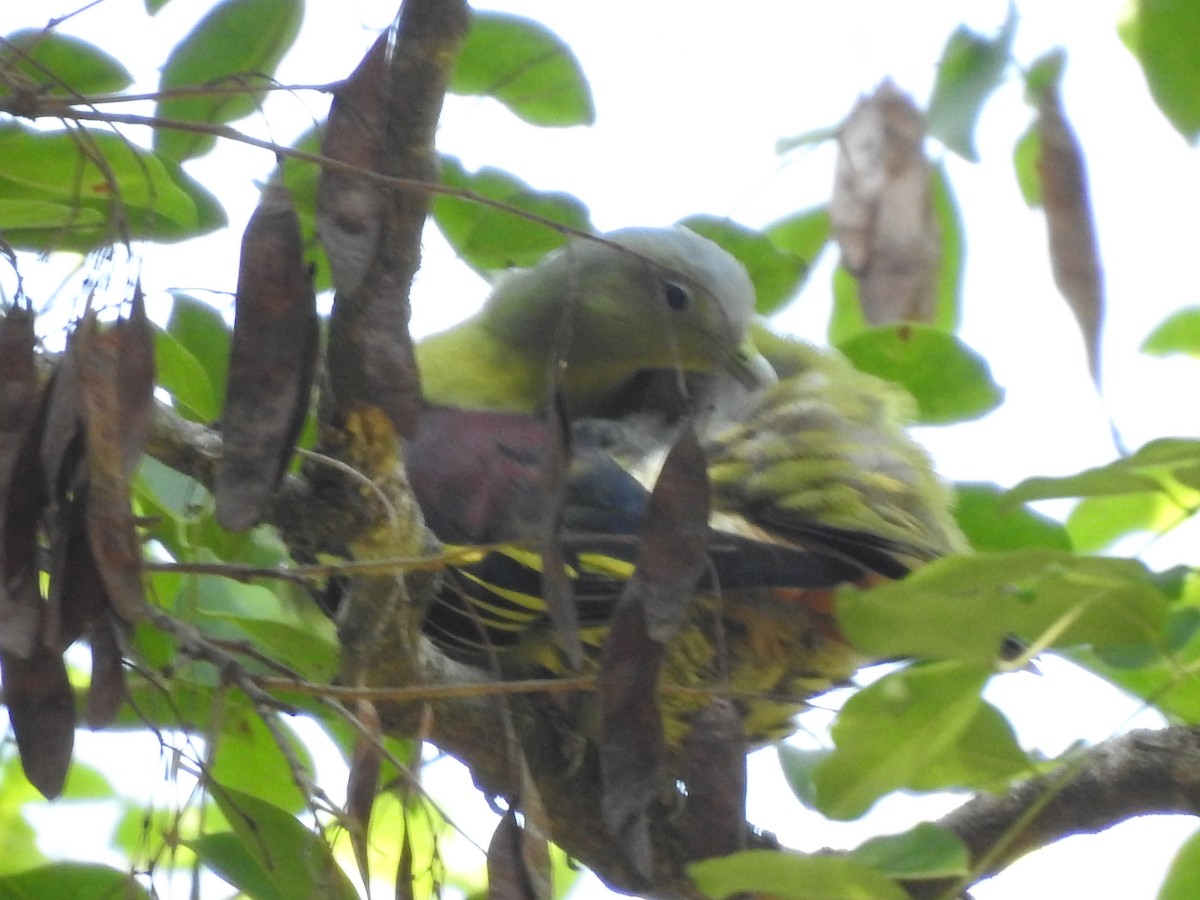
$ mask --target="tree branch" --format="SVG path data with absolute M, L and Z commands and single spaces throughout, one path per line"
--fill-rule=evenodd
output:
M 1019 783 L 1002 796 L 980 794 L 938 822 L 956 833 L 968 847 L 977 877 L 991 876 L 1025 854 L 1075 834 L 1099 832 L 1137 815 L 1178 813 L 1200 815 L 1200 727 L 1175 727 L 1158 730 L 1144 729 L 1130 732 L 1079 752 L 1056 774 Z

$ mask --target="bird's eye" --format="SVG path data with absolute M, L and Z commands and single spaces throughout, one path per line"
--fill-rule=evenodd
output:
M 684 311 L 690 306 L 691 300 L 690 292 L 682 285 L 672 282 L 665 282 L 663 286 L 664 297 L 668 306 L 675 311 Z

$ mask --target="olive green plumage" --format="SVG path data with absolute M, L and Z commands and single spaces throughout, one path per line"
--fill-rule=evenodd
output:
M 726 404 L 725 413 L 737 408 L 737 422 L 720 421 L 704 443 L 712 495 L 712 527 L 767 542 L 856 561 L 861 568 L 858 584 L 898 577 L 922 563 L 967 547 L 952 515 L 952 492 L 935 474 L 927 454 L 905 431 L 915 404 L 905 391 L 857 370 L 842 355 L 755 328 L 752 339 L 780 373 L 779 384 Z M 844 642 L 833 617 L 833 590 L 797 581 L 789 585 L 776 582 L 701 595 L 667 654 L 662 683 L 714 687 L 728 691 L 741 711 L 746 734 L 753 744 L 784 737 L 795 728 L 790 722 L 809 697 L 849 680 L 868 660 Z M 688 717 L 702 706 L 701 700 L 667 694 L 660 701 L 668 743 L 674 747 L 686 732 Z
M 743 419 L 738 423 L 720 422 L 706 446 L 714 507 L 755 523 L 767 534 L 783 540 L 814 523 L 868 534 L 894 543 L 898 555 L 910 564 L 964 549 L 965 542 L 951 513 L 953 495 L 933 470 L 928 454 L 905 431 L 915 412 L 914 400 L 903 389 L 857 370 L 842 354 L 770 333 L 760 326 L 753 331 L 754 341 L 780 374 L 780 383 L 741 400 Z
M 766 368 L 751 348 L 742 347 L 754 310 L 754 288 L 742 265 L 713 243 L 684 228 L 626 229 L 605 235 L 602 242 L 577 238 L 532 268 L 502 275 L 480 313 L 460 324 L 421 341 L 416 349 L 426 400 L 439 405 L 534 412 L 546 408 L 553 369 L 561 365 L 562 386 L 572 416 L 620 416 L 626 393 L 639 373 L 651 371 L 722 372 L 754 385 Z

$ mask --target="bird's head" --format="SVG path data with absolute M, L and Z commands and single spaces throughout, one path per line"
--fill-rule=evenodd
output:
M 755 291 L 747 272 L 737 260 L 714 243 L 682 227 L 664 229 L 632 228 L 609 233 L 599 240 L 576 239 L 532 269 L 509 274 L 498 285 L 484 313 L 488 326 L 511 340 L 539 340 L 545 348 L 548 372 L 556 359 L 571 407 L 581 413 L 602 405 L 640 373 L 658 371 L 727 375 L 756 387 L 771 381 L 770 367 L 748 341 L 748 331 L 754 316 Z

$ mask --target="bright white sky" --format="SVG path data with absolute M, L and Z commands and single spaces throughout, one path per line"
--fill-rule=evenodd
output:
M 888 76 L 922 103 L 928 98 L 941 48 L 960 21 L 991 34 L 1005 17 L 1004 0 L 893 2 L 886 0 L 748 0 L 735 6 L 679 0 L 497 0 L 492 6 L 536 18 L 558 32 L 577 53 L 594 89 L 598 118 L 595 127 L 550 131 L 524 125 L 491 101 L 452 97 L 438 138 L 442 149 L 474 167 L 491 164 L 514 172 L 538 188 L 572 192 L 588 203 L 599 228 L 666 224 L 693 213 L 727 214 L 753 227 L 826 199 L 832 179 L 834 149 L 829 145 L 782 162 L 774 153 L 777 139 L 840 122 L 857 98 Z M 1015 56 L 1022 66 L 1058 44 L 1069 50 L 1064 104 L 1086 150 L 1111 303 L 1104 344 L 1106 405 L 1130 448 L 1158 435 L 1200 432 L 1200 369 L 1193 360 L 1142 358 L 1136 348 L 1170 310 L 1200 302 L 1193 272 L 1200 173 L 1195 155 L 1153 107 L 1135 62 L 1115 36 L 1122 3 L 1027 0 L 1021 4 Z M 978 134 L 982 164 L 947 160 L 969 236 L 962 338 L 988 359 L 1008 398 L 1001 410 L 976 423 L 922 432 L 947 478 L 1012 483 L 1032 474 L 1065 474 L 1113 458 L 1108 421 L 1087 377 L 1080 339 L 1048 273 L 1042 216 L 1023 207 L 1012 170 L 1011 148 L 1030 120 L 1017 72 L 987 106 Z M 979 900 L 1024 896 L 1153 897 L 1166 863 L 1195 821 L 1163 818 L 1129 823 L 1105 836 L 1073 839 L 1029 859 L 974 893 Z M 1042 676 L 1008 675 L 994 686 L 994 697 L 1017 722 L 1025 744 L 1053 755 L 1077 739 L 1100 740 L 1125 727 L 1138 706 L 1048 659 Z M 191 171 L 221 194 L 233 224 L 202 251 L 148 252 L 141 275 L 148 295 L 173 287 L 233 290 L 240 231 L 274 162 L 261 150 L 234 149 L 193 163 Z M 320 83 L 344 78 L 393 12 L 393 0 L 311 0 L 305 31 L 279 73 L 283 83 Z M 793 847 L 851 846 L 872 832 L 898 830 L 949 807 L 945 801 L 886 801 L 864 824 L 831 825 L 797 808 L 767 753 L 756 758 L 751 817 Z M 138 0 L 108 0 L 70 22 L 68 30 L 96 40 L 124 61 L 140 55 L 142 88 L 150 90 L 168 47 L 211 0 L 173 0 L 144 33 Z M 467 315 L 487 290 L 432 236 L 414 302 L 413 331 L 424 334 Z M 266 116 L 242 123 L 246 130 L 287 142 L 325 112 L 319 96 L 275 97 Z M 777 324 L 819 342 L 829 313 L 829 257 L 800 300 Z M 0 32 L 42 23 L 72 4 L 46 1 L 0 8 Z M 1157 566 L 1186 559 L 1183 540 L 1166 539 L 1151 546 L 1146 557 Z M 467 806 L 453 817 L 485 842 L 490 826 L 477 820 L 473 798 L 460 798 Z M 595 897 L 601 889 L 593 882 L 577 895 Z M 35 301 L 49 289 L 32 281 Z

